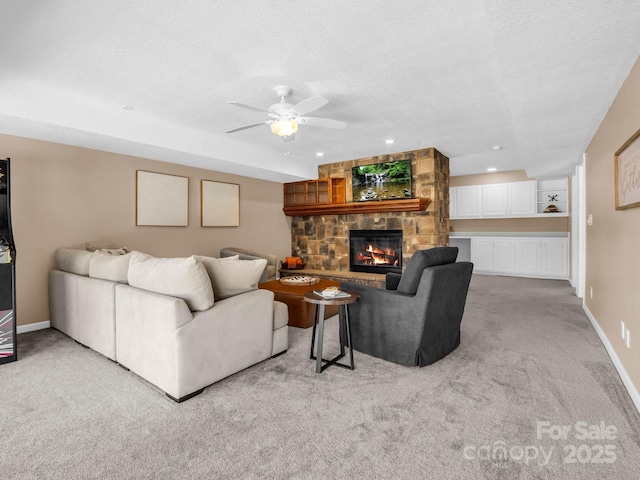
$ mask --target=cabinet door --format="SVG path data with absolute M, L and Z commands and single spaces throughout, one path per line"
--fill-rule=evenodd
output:
M 508 213 L 508 191 L 507 184 L 496 184 L 494 185 L 486 185 L 482 186 L 482 217 L 505 217 Z
M 515 273 L 515 238 L 494 238 L 493 243 L 493 270 L 498 273 Z
M 508 196 L 509 216 L 532 216 L 536 214 L 536 197 L 537 181 L 526 181 L 524 182 L 508 183 Z
M 298 182 L 293 184 L 293 199 L 292 204 L 297 205 L 301 205 L 305 204 L 307 200 L 306 187 L 306 182 Z
M 471 254 L 470 252 L 471 261 L 474 265 L 474 270 L 480 272 L 491 272 L 494 270 L 493 261 L 493 256 L 494 250 L 493 243 L 493 239 L 473 238 L 471 240 Z
M 516 241 L 516 270 L 518 273 L 534 275 L 540 275 L 542 271 L 541 240 L 538 238 L 518 238 Z
M 545 276 L 565 278 L 568 277 L 568 239 L 562 238 L 547 238 L 542 240 L 543 254 L 543 273 Z
M 449 215 L 450 219 L 458 218 L 458 210 L 457 203 L 458 191 L 459 187 L 450 187 L 449 192 Z
M 330 180 L 331 198 L 331 204 L 345 204 L 345 178 L 334 178 Z
M 331 196 L 330 191 L 330 180 L 326 179 L 321 179 L 317 181 L 317 193 L 315 202 L 323 204 L 330 203 Z M 308 203 L 312 203 L 311 201 Z
M 318 203 L 319 187 L 319 181 L 306 181 L 306 198 L 304 203 L 308 205 L 309 204 L 314 204 Z
M 457 187 L 457 196 L 456 200 L 457 204 L 457 218 L 480 218 L 482 213 L 482 197 L 481 193 L 482 189 L 481 186 L 466 186 L 462 187 Z

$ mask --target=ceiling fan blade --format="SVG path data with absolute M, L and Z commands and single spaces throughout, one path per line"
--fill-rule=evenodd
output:
M 229 101 L 226 103 L 233 105 L 243 108 L 251 110 L 269 114 L 272 113 L 267 110 L 256 107 L 255 107 L 248 105 L 235 101 Z
M 315 117 L 301 117 L 296 119 L 301 125 L 307 125 L 316 127 L 338 129 L 345 129 L 348 123 L 331 119 Z
M 301 116 L 305 115 L 322 107 L 328 103 L 329 101 L 325 98 L 321 96 L 313 96 L 293 106 L 288 112 L 296 116 Z
M 246 125 L 233 129 L 227 131 L 224 133 L 232 133 L 243 130 L 255 127 L 262 125 L 271 123 L 271 119 L 266 121 L 257 122 L 250 124 Z

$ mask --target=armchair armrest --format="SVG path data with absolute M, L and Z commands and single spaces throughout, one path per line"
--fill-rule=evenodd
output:
M 398 273 L 393 273 L 391 272 L 386 274 L 386 289 L 389 290 L 397 290 L 398 285 L 400 281 L 402 275 Z

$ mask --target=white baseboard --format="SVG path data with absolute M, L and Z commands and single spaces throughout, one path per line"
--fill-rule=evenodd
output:
M 17 334 L 20 334 L 29 332 L 43 329 L 50 328 L 50 321 L 45 321 L 23 325 L 17 325 Z
M 606 335 L 584 302 L 583 303 L 583 308 L 588 317 L 601 340 L 611 359 L 635 405 L 639 413 L 640 411 L 640 394 L 630 378 L 611 343 Z

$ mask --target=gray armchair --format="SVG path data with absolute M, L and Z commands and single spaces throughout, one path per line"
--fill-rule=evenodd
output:
M 403 274 L 387 273 L 386 290 L 361 285 L 350 282 L 341 282 L 340 289 L 358 292 L 361 296 L 359 301 L 349 306 L 349 318 L 351 326 L 351 339 L 355 350 L 402 365 L 420 367 L 434 363 L 456 349 L 460 342 L 460 327 L 473 267 L 471 262 L 456 262 L 458 247 L 439 247 L 414 252 Z

